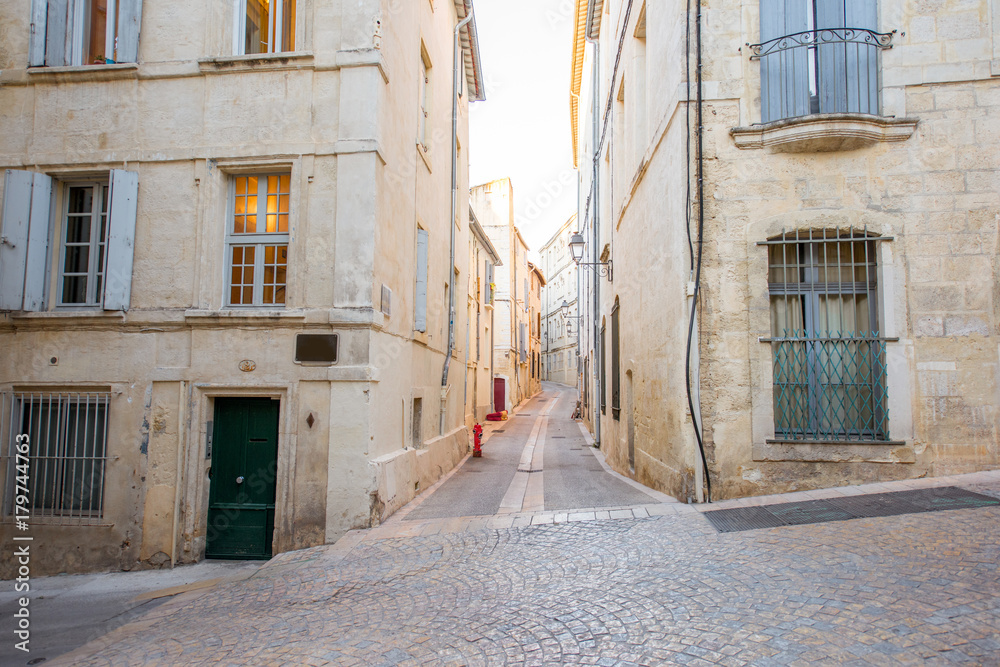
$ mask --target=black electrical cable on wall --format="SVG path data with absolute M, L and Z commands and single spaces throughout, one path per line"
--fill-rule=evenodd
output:
M 700 287 L 703 251 L 704 209 L 703 178 L 704 163 L 703 158 L 703 114 L 702 85 L 701 0 L 696 0 L 698 7 L 696 15 L 696 60 L 697 82 L 697 172 L 698 184 L 697 188 L 698 202 L 697 260 L 694 264 L 694 288 L 687 337 L 685 367 L 687 396 L 689 408 L 703 466 L 707 493 L 706 500 L 711 503 L 711 482 L 707 462 L 702 429 L 697 418 L 692 394 L 691 357 L 695 319 L 698 311 L 697 306 L 700 293 Z M 690 23 L 690 0 L 688 0 L 687 31 L 688 54 L 686 60 L 688 69 L 686 78 L 690 81 L 690 41 L 689 37 Z M 688 159 L 688 192 L 690 193 L 690 159 Z M 690 132 L 688 132 L 687 144 L 690 156 Z M 688 231 L 690 239 L 690 214 L 688 213 Z M 690 212 L 690 194 L 688 194 L 688 210 Z M 690 106 L 690 95 L 688 91 L 688 106 Z

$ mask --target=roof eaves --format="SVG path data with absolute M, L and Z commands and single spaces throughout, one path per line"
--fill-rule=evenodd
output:
M 477 29 L 472 0 L 454 0 L 459 22 L 473 12 L 473 17 L 467 25 L 462 29 L 460 37 L 463 53 L 467 84 L 470 92 L 470 101 L 482 101 L 486 99 L 484 79 L 482 71 L 481 60 L 479 49 Z

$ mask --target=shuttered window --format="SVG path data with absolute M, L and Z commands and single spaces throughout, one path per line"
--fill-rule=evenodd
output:
M 752 58 L 760 60 L 762 123 L 817 113 L 879 113 L 879 53 L 891 45 L 891 34 L 877 34 L 877 6 L 872 0 L 760 0 L 760 22 L 761 44 L 751 46 Z
M 49 214 L 55 190 L 53 179 L 43 174 L 10 170 L 5 173 L 2 232 L 6 242 L 0 245 L 0 310 L 42 311 L 45 307 L 45 293 L 48 280 L 47 255 L 52 244 L 52 272 L 56 273 L 55 293 L 47 300 L 56 307 L 79 307 L 128 310 L 130 301 L 139 176 L 134 172 L 113 169 L 107 181 L 75 182 L 61 184 L 59 191 L 62 203 L 55 227 L 53 239 L 49 239 Z
M 32 0 L 31 29 L 29 43 L 29 66 L 73 66 L 137 62 L 142 0 Z
M 428 231 L 418 228 L 417 233 L 416 289 L 415 294 L 415 322 L 414 327 L 416 331 L 427 332 L 427 294 L 428 272 Z

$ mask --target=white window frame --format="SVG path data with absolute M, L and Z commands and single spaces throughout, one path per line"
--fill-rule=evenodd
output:
M 280 0 L 274 0 L 273 12 L 273 19 L 268 22 L 268 51 L 258 54 L 246 54 L 246 24 L 247 0 L 233 0 L 234 23 L 233 30 L 233 55 L 263 55 L 289 52 L 282 43 L 283 37 L 283 32 L 280 28 L 284 23 L 284 2 Z M 297 25 L 291 25 L 291 32 L 297 37 Z M 296 5 L 296 17 L 300 10 Z M 293 0 L 296 4 L 299 0 Z
M 258 173 L 234 174 L 229 178 L 229 192 L 225 242 L 225 289 L 224 302 L 226 308 L 239 309 L 284 309 L 288 302 L 290 239 L 292 220 L 291 202 L 292 200 L 291 173 L 287 171 L 269 171 Z M 276 195 L 287 194 L 289 201 L 287 232 L 275 232 L 235 233 L 235 213 L 236 179 L 254 177 L 258 178 L 257 203 L 258 230 L 263 223 L 266 231 L 268 180 L 269 176 L 281 176 L 287 176 L 289 180 L 289 193 L 281 193 L 280 188 Z M 266 246 L 282 246 L 286 247 L 285 282 L 285 302 L 265 304 L 263 300 L 264 294 L 264 259 Z M 233 247 L 255 247 L 254 278 L 251 304 L 233 304 L 232 299 Z
M 90 309 L 102 306 L 104 281 L 107 263 L 107 244 L 110 227 L 108 220 L 110 212 L 110 200 L 110 184 L 106 181 L 83 181 L 79 182 L 68 182 L 63 185 L 63 202 L 58 230 L 59 242 L 57 263 L 53 270 L 56 275 L 56 291 L 53 300 L 57 308 L 85 308 Z M 69 209 L 71 200 L 70 193 L 73 188 L 90 188 L 93 193 L 93 201 L 90 214 L 90 239 L 85 243 L 77 242 L 72 245 L 88 247 L 88 264 L 86 273 L 73 273 L 74 276 L 81 275 L 86 277 L 86 293 L 83 302 L 67 302 L 63 300 L 65 291 L 66 273 L 66 260 L 70 215 L 84 217 L 78 213 L 70 213 Z M 96 289 L 99 278 L 101 289 Z

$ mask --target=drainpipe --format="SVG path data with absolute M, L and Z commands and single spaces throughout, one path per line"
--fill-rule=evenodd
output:
M 455 309 L 454 282 L 454 268 L 456 251 L 455 219 L 458 206 L 457 171 L 457 139 L 460 51 L 460 32 L 473 18 L 472 6 L 466 17 L 457 24 L 454 30 L 452 110 L 451 153 L 451 213 L 449 221 L 450 233 L 450 260 L 447 268 L 448 272 L 449 299 L 448 308 L 449 323 L 448 328 L 448 342 L 443 369 L 441 387 L 440 435 L 444 435 L 446 424 L 449 367 L 454 344 Z

